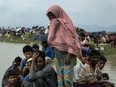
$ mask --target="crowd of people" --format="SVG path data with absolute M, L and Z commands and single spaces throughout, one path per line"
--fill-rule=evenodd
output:
M 3 77 L 2 83 L 2 87 L 33 87 L 31 83 L 32 82 L 36 80 L 35 85 L 36 83 L 37 87 L 57 87 L 57 76 L 55 71 L 51 65 L 46 63 L 45 58 L 46 53 L 45 51 L 41 51 L 39 50 L 39 46 L 36 44 L 32 45 L 34 46 L 26 45 L 24 46 L 22 50 L 25 57 L 24 59 L 20 58 L 21 57 L 16 57 L 13 62 L 11 66 L 9 67 Z M 42 85 L 46 85 L 47 86 L 42 86 Z M 51 83 L 48 83 L 49 82 Z M 49 85 L 51 86 L 48 86 Z
M 19 57 L 16 57 L 12 65 L 6 72 L 3 77 L 2 83 L 2 87 L 114 87 L 114 84 L 109 81 L 109 76 L 107 73 L 103 73 L 102 70 L 104 68 L 106 61 L 107 63 L 107 58 L 103 55 L 101 54 L 99 50 L 95 49 L 96 48 L 91 45 L 91 40 L 89 36 L 88 36 L 83 32 L 82 32 L 78 35 L 74 26 L 70 18 L 66 13 L 60 6 L 56 5 L 52 5 L 47 11 L 46 16 L 49 18 L 50 22 L 48 33 L 48 40 L 46 41 L 42 41 L 42 50 L 40 50 L 38 45 L 37 44 L 29 45 L 25 45 L 22 50 L 23 54 L 24 54 L 25 58 L 23 59 Z M 54 62 L 55 68 L 49 63 L 49 59 Z
M 22 50 L 23 53 L 25 57 L 24 59 L 20 57 L 19 56 L 14 59 L 11 66 L 8 68 L 3 77 L 2 83 L 2 87 L 59 87 L 58 84 L 59 79 L 60 81 L 60 77 L 57 78 L 58 75 L 57 72 L 51 64 L 47 61 L 48 57 L 53 61 L 53 54 L 51 57 L 46 53 L 51 53 L 51 49 L 49 46 L 50 50 L 44 50 L 44 46 L 43 45 L 43 50 L 39 50 L 39 46 L 36 44 L 31 45 L 33 46 L 27 45 L 25 45 Z M 78 61 L 76 65 L 74 67 L 74 76 L 72 82 L 73 80 L 73 86 L 65 86 L 68 87 L 93 87 L 93 86 L 98 87 L 114 87 L 114 84 L 108 81 L 109 80 L 109 76 L 108 73 L 102 73 L 102 69 L 104 68 L 106 61 L 107 63 L 107 58 L 104 57 L 106 56 L 101 55 L 99 51 L 94 49 L 92 49 L 90 54 L 89 56 L 86 50 L 82 50 L 83 61 L 77 60 Z M 67 74 L 64 80 L 68 81 L 69 78 Z M 66 67 L 68 69 L 69 67 L 70 66 Z M 92 85 L 92 86 L 88 86 L 88 85 Z M 72 74 L 71 76 L 73 76 Z M 60 86 L 62 87 L 64 86 Z M 104 86 L 101 86 L 102 85 Z

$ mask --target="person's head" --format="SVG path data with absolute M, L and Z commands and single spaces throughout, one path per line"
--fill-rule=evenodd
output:
M 17 64 L 15 65 L 19 66 L 22 60 L 22 58 L 18 56 L 14 59 L 13 64 Z
M 80 35 L 79 35 L 81 40 L 84 40 L 85 38 L 85 33 L 80 33 Z
M 47 10 L 47 14 L 46 14 L 50 20 L 50 18 L 52 18 L 52 17 L 61 18 L 61 16 L 60 13 L 62 12 L 63 9 L 59 6 L 58 5 L 53 5 Z M 59 12 L 61 12 L 59 13 Z M 51 16 L 53 16 L 51 17 Z M 63 15 L 62 16 L 63 16 Z
M 83 62 L 84 63 L 86 63 L 87 62 L 89 57 L 86 51 L 84 50 L 82 50 Z
M 104 57 L 106 56 L 100 55 L 100 58 L 98 62 L 98 65 L 101 70 L 104 68 L 105 64 L 107 61 L 108 60 Z
M 54 14 L 52 12 L 48 12 L 47 17 L 48 15 L 49 20 L 51 20 L 55 18 L 56 18 Z
M 28 68 L 30 69 L 32 61 L 32 58 L 29 58 L 26 62 Z
M 35 52 L 39 51 L 39 47 L 38 44 L 33 44 L 32 47 L 33 51 Z
M 93 49 L 90 54 L 90 56 L 89 60 L 92 64 L 96 65 L 98 62 L 100 58 L 100 54 L 99 50 L 97 50 Z
M 67 21 L 71 21 L 69 17 L 66 13 L 60 6 L 56 5 L 52 5 L 47 11 L 47 15 L 46 13 L 47 17 L 51 20 L 50 21 L 55 18 L 62 18 L 66 20 Z
M 39 51 L 39 54 L 37 58 L 36 59 L 36 65 L 39 70 L 42 70 L 44 68 L 45 64 L 45 55 L 44 51 Z
M 109 76 L 108 73 L 103 73 L 102 75 L 102 79 L 105 80 L 109 80 Z
M 17 73 L 15 70 L 10 70 L 8 73 L 7 77 L 8 79 L 8 83 L 11 85 L 16 85 L 19 80 Z
M 25 45 L 23 48 L 23 53 L 26 59 L 29 60 L 27 59 L 32 57 L 32 53 L 33 51 L 31 46 L 29 45 Z
M 44 47 L 48 46 L 48 45 L 47 41 L 42 41 L 41 45 Z
M 30 67 L 31 69 L 32 58 L 30 58 L 26 61 L 26 65 L 25 68 L 24 68 L 22 73 L 24 77 L 25 76 L 29 74 Z

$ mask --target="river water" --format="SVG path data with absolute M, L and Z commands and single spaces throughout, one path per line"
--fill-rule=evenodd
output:
M 18 56 L 22 57 L 23 59 L 24 57 L 22 50 L 22 48 L 26 45 L 24 44 L 20 44 L 6 43 L 1 43 L 0 41 L 0 83 L 1 83 L 3 75 L 7 68 L 11 65 L 14 58 Z M 116 62 L 115 55 L 113 58 L 109 58 L 111 56 L 106 57 L 108 58 L 108 62 L 106 64 L 103 71 L 104 72 L 108 73 L 110 77 L 110 81 L 116 84 Z

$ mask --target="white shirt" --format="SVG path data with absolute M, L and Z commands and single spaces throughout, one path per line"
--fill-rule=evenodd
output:
M 78 80 L 79 74 L 83 66 L 83 63 L 79 60 L 77 64 L 75 65 L 74 70 L 74 76 L 73 81 L 76 82 L 77 78 Z

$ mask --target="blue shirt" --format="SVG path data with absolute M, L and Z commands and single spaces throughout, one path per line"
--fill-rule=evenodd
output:
M 49 46 L 45 47 L 43 49 L 45 53 L 46 56 L 51 58 L 52 60 L 53 58 L 53 52 L 51 47 Z
M 20 68 L 23 69 L 26 65 L 26 57 L 24 60 L 23 58 L 20 64 Z

